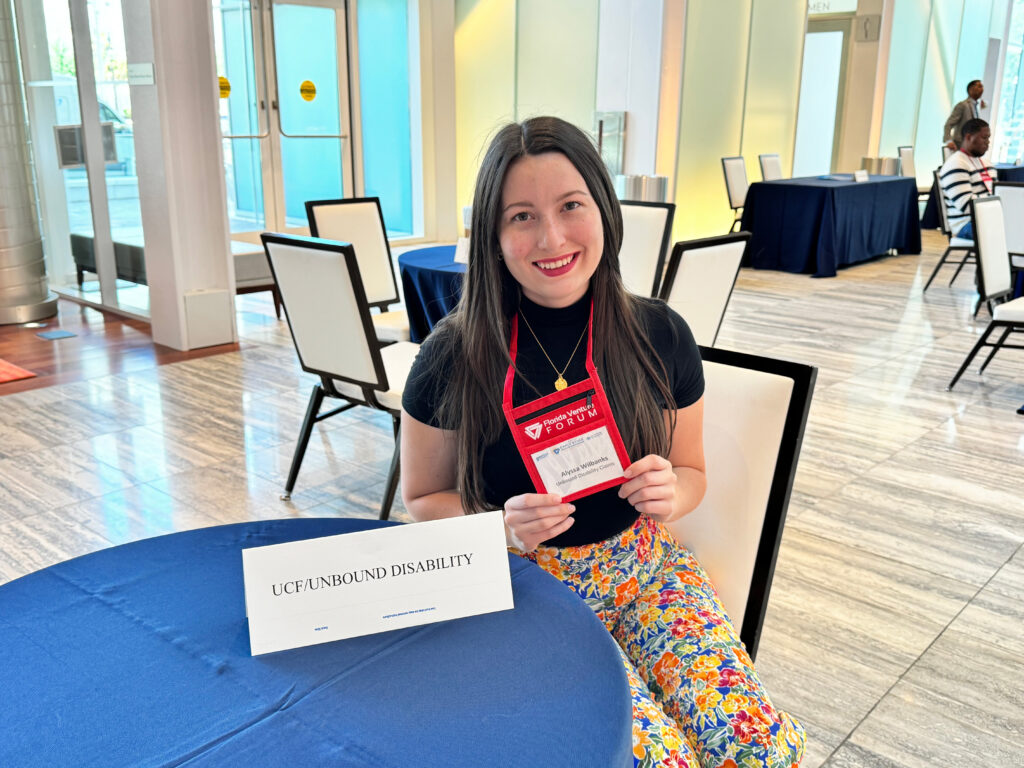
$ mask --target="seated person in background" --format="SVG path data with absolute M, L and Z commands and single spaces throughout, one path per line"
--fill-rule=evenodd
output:
M 939 177 L 951 232 L 953 236 L 968 239 L 974 238 L 968 207 L 969 200 L 993 194 L 996 171 L 987 165 L 983 157 L 988 151 L 991 135 L 988 123 L 981 119 L 975 118 L 966 122 L 963 127 L 963 138 L 959 149 L 948 158 L 940 169 Z
M 537 117 L 499 130 L 480 167 L 472 209 L 469 258 L 461 302 L 424 341 L 404 389 L 401 434 L 402 491 L 407 510 L 418 521 L 503 509 L 509 546 L 571 587 L 596 613 L 619 644 L 633 699 L 635 765 L 643 766 L 793 766 L 801 759 L 806 735 L 798 722 L 773 706 L 705 571 L 662 525 L 694 510 L 706 489 L 702 431 L 704 382 L 700 355 L 686 322 L 662 302 L 628 294 L 618 271 L 623 222 L 611 179 L 594 145 L 579 129 L 557 118 Z M 605 391 L 631 463 L 624 471 L 626 482 L 565 503 L 559 495 L 537 493 L 509 425 L 510 411 L 586 380 L 599 400 Z M 523 681 L 524 685 L 544 686 L 545 680 Z

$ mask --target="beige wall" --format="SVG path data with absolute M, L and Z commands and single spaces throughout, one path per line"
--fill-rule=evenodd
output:
M 516 0 L 455 0 L 455 98 L 457 203 L 459 207 L 471 204 L 476 174 L 485 144 L 497 127 L 515 117 L 515 48 Z
M 742 154 L 747 158 L 749 180 L 760 180 L 756 154 L 776 151 L 783 157 L 783 168 L 791 166 L 798 100 L 802 46 L 807 6 L 804 0 L 688 0 L 685 17 L 682 87 L 675 186 L 676 216 L 673 237 L 678 240 L 726 233 L 734 216 L 729 207 L 720 158 Z

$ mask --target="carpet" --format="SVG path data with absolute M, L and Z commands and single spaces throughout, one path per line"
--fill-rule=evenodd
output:
M 0 360 L 0 383 L 36 377 L 37 374 L 27 370 L 1 359 Z

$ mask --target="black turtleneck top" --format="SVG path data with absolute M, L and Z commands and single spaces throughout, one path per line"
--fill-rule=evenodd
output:
M 667 371 L 675 403 L 669 406 L 678 409 L 692 405 L 703 395 L 704 381 L 700 355 L 689 328 L 680 316 L 661 301 L 642 298 L 641 323 Z M 625 500 L 618 497 L 618 486 L 573 501 L 575 524 L 544 544 L 562 547 L 594 543 L 618 534 L 633 524 L 639 513 Z M 569 358 L 588 321 L 590 309 L 590 293 L 570 307 L 555 309 L 540 306 L 523 297 L 520 309 L 553 362 L 561 369 Z M 434 359 L 443 352 L 432 333 L 423 343 L 408 378 L 403 396 L 403 407 L 413 417 L 423 423 L 440 428 L 437 412 L 448 378 L 428 373 L 426 361 L 432 360 L 432 371 L 454 370 L 462 361 Z M 500 510 L 509 497 L 536 491 L 507 425 L 496 442 L 485 447 L 482 465 L 487 503 Z M 519 324 L 517 366 L 520 372 L 513 385 L 513 404 L 517 406 L 553 392 L 557 374 L 521 318 Z M 587 339 L 583 338 L 564 376 L 570 385 L 587 377 L 585 366 Z M 495 385 L 496 397 L 500 403 L 503 379 Z M 629 456 L 634 462 L 642 456 Z

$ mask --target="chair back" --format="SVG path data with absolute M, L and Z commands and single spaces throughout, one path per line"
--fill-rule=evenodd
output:
M 720 349 L 701 348 L 705 378 L 704 413 L 704 443 L 708 485 L 704 499 L 693 512 L 667 525 L 676 538 L 694 554 L 708 573 L 751 658 L 756 654 L 816 375 L 815 367 Z
M 1002 201 L 1003 214 L 1005 222 L 1006 243 L 1007 251 L 1014 256 L 1024 254 L 1024 182 L 1005 182 L 997 181 L 994 188 L 994 194 L 1000 197 Z
M 343 242 L 351 243 L 359 261 L 359 268 L 369 305 L 383 310 L 400 299 L 382 212 L 378 197 L 312 201 L 305 202 L 311 236 Z
M 894 176 L 898 175 L 899 167 L 899 163 L 898 158 L 890 157 L 881 157 L 880 162 L 879 171 L 880 175 L 890 176 Z
M 783 178 L 783 173 L 779 154 L 759 154 L 759 162 L 763 181 L 779 180 Z
M 749 232 L 740 232 L 735 234 L 676 243 L 671 254 L 660 296 L 665 301 L 686 320 L 698 344 L 710 347 L 714 344 L 734 287 L 746 246 L 751 236 Z
M 939 174 L 939 169 L 933 172 L 933 181 L 939 213 L 939 220 L 942 233 L 948 237 L 951 236 L 951 232 L 948 219 L 948 204 L 945 193 L 940 181 Z
M 633 293 L 644 296 L 657 296 L 663 272 L 675 207 L 673 203 L 644 202 L 639 201 L 620 201 L 623 223 L 623 239 L 619 254 L 620 272 L 626 288 Z
M 904 177 L 912 177 L 916 178 L 916 170 L 914 162 L 914 151 L 913 146 L 900 146 L 898 150 L 900 171 L 900 175 Z
M 999 196 L 982 197 L 971 200 L 971 218 L 974 230 L 974 237 L 979 267 L 978 288 L 982 301 L 1003 296 L 1011 292 L 1012 284 L 1010 261 L 1007 245 L 1002 202 Z
M 950 157 L 956 150 L 950 148 L 946 145 L 942 145 L 942 156 L 944 161 Z
M 734 210 L 744 207 L 748 186 L 745 164 L 743 157 L 723 157 L 722 162 L 723 170 L 730 206 Z
M 325 381 L 337 379 L 374 390 L 387 391 L 389 387 L 361 277 L 357 257 L 351 244 L 306 237 L 264 233 L 261 237 L 286 316 L 295 347 L 303 370 L 320 376 Z

